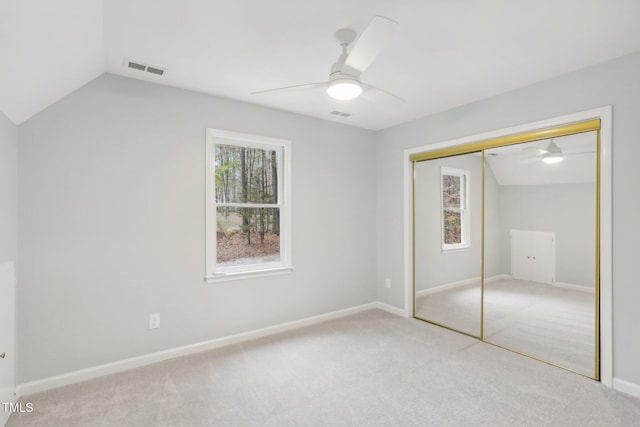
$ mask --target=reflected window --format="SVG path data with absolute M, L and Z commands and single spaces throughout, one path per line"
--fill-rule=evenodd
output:
M 466 248 L 470 246 L 469 237 L 469 177 L 470 173 L 469 171 L 445 167 L 441 167 L 441 196 L 442 218 L 442 250 L 452 250 Z

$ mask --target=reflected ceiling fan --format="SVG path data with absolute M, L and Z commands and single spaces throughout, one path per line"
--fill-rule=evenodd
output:
M 365 99 L 378 103 L 387 103 L 398 104 L 404 102 L 402 98 L 378 88 L 362 82 L 360 77 L 369 67 L 390 39 L 397 28 L 398 23 L 388 18 L 376 15 L 356 40 L 357 33 L 351 29 L 341 29 L 335 32 L 334 36 L 342 48 L 342 53 L 336 62 L 331 67 L 328 81 L 323 82 L 297 85 L 255 92 L 251 95 L 321 88 L 325 88 L 328 95 L 335 99 L 344 101 L 354 99 L 362 95 Z
M 568 153 L 564 153 L 558 145 L 554 142 L 553 138 L 551 138 L 547 147 L 543 149 L 530 146 L 525 147 L 522 151 L 533 151 L 539 154 L 541 160 L 545 163 L 551 164 L 558 163 L 564 160 L 564 156 L 568 156 L 593 153 L 592 151 L 576 152 Z
M 525 151 L 534 151 L 541 155 L 541 160 L 545 163 L 551 164 L 558 163 L 564 160 L 564 156 L 560 147 L 554 142 L 552 138 L 546 148 L 542 149 L 534 147 L 529 146 L 524 148 Z

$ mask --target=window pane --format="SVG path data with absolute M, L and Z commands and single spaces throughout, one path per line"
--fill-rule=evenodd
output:
M 215 198 L 217 203 L 249 203 L 276 204 L 278 200 L 278 166 L 279 158 L 278 151 L 219 144 L 215 144 L 215 187 L 216 191 Z
M 217 207 L 217 263 L 220 268 L 240 265 L 259 264 L 280 261 L 280 208 L 247 208 Z
M 443 210 L 443 218 L 444 244 L 458 244 L 462 243 L 462 231 L 461 212 L 457 211 Z
M 460 199 L 461 177 L 452 175 L 442 175 L 443 208 L 460 208 Z

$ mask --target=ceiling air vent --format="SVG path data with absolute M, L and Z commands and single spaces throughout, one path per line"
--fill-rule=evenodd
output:
M 166 73 L 167 70 L 162 68 L 143 64 L 139 62 L 135 62 L 125 59 L 124 64 L 129 68 L 150 73 L 161 76 Z
M 140 70 L 141 71 L 145 71 L 147 66 L 129 61 L 128 63 L 128 67 L 134 69 Z
M 348 117 L 352 115 L 350 113 L 346 113 L 335 110 L 333 111 L 331 111 L 330 114 L 335 115 L 342 117 Z
M 165 70 L 159 68 L 148 66 L 146 71 L 150 73 L 156 74 L 161 76 L 162 75 L 164 74 Z

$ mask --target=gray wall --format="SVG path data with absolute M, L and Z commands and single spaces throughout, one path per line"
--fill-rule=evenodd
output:
M 490 168 L 485 169 L 485 276 L 490 277 L 502 274 L 510 274 L 510 229 L 556 232 L 556 282 L 593 288 L 595 284 L 595 218 L 596 195 L 595 184 L 580 184 L 499 186 Z M 416 287 L 417 291 L 480 276 L 481 260 L 482 176 L 481 157 L 473 155 L 464 155 L 426 161 L 416 163 L 414 174 L 415 196 L 415 227 Z M 471 245 L 469 249 L 447 252 L 441 250 L 440 166 L 469 170 L 471 175 Z
M 509 270 L 504 268 L 503 261 L 503 247 L 501 231 L 503 229 L 500 205 L 500 187 L 493 172 L 490 167 L 485 167 L 485 184 L 484 193 L 485 201 L 484 205 L 485 211 L 484 223 L 485 229 L 485 251 L 484 255 L 485 271 L 484 269 L 485 278 L 491 278 L 503 274 L 508 274 Z
M 596 196 L 595 183 L 587 184 L 542 185 L 520 186 L 500 186 L 500 205 L 503 267 L 506 274 L 510 274 L 510 252 L 509 229 L 556 232 L 556 281 L 569 284 L 594 288 L 595 284 L 595 252 Z
M 416 163 L 414 172 L 415 226 L 416 290 L 418 291 L 481 276 L 482 212 L 482 157 L 471 154 L 424 161 Z M 469 207 L 470 219 L 470 248 L 442 252 L 441 209 L 441 166 L 470 171 L 470 193 Z
M 375 157 L 373 132 L 252 105 L 105 74 L 19 126 L 19 178 L 20 280 L 18 316 L 20 362 L 17 382 L 21 383 L 105 363 L 342 309 L 374 301 L 375 226 Z M 205 130 L 211 127 L 292 140 L 294 273 L 288 275 L 211 284 L 204 284 L 204 242 Z M 161 313 L 161 329 L 148 331 L 148 313 Z
M 17 261 L 17 184 L 18 174 L 17 170 L 18 162 L 18 128 L 0 111 L 0 264 L 9 261 Z
M 640 275 L 640 264 L 636 259 L 640 230 L 635 219 L 640 206 L 640 194 L 636 188 L 640 178 L 640 145 L 638 141 L 638 119 L 640 113 L 640 54 L 634 54 L 530 86 L 381 131 L 376 134 L 377 160 L 377 227 L 378 233 L 376 282 L 379 301 L 403 307 L 403 149 L 409 148 L 563 115 L 611 104 L 614 106 L 613 132 L 613 233 L 614 377 L 640 385 L 640 343 L 637 339 L 637 326 L 640 322 L 640 312 L 637 308 L 640 295 L 637 279 Z M 388 289 L 383 286 L 386 276 L 396 285 Z

